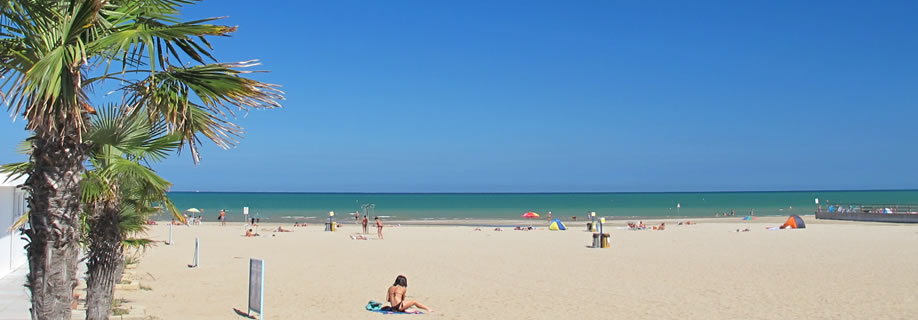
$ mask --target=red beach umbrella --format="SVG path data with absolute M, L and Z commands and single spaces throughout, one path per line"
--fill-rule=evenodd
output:
M 531 211 L 522 215 L 523 218 L 538 218 L 540 215 L 538 213 L 532 212 Z

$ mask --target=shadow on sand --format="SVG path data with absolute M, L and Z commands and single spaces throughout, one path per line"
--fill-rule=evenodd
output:
M 234 308 L 233 311 L 238 315 L 245 318 L 250 319 L 256 319 L 256 317 L 250 315 L 246 312 L 244 312 L 241 310 L 237 308 Z

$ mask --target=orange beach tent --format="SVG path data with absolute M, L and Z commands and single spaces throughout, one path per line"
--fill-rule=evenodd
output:
M 804 220 L 799 216 L 797 215 L 791 215 L 786 221 L 780 228 L 783 229 L 802 229 L 806 227 Z

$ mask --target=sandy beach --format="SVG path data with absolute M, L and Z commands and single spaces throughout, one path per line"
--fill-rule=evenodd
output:
M 590 249 L 591 237 L 582 221 L 568 223 L 568 231 L 548 231 L 544 220 L 536 222 L 537 230 L 521 231 L 455 226 L 396 226 L 384 228 L 385 240 L 377 240 L 373 227 L 368 240 L 351 240 L 350 235 L 359 231 L 359 226 L 347 222 L 336 232 L 324 232 L 322 224 L 295 228 L 289 233 L 273 233 L 276 223 L 259 226 L 260 237 L 245 238 L 242 223 L 175 227 L 174 245 L 159 244 L 146 250 L 136 270 L 141 283 L 150 289 L 117 293 L 159 319 L 242 319 L 233 309 L 246 310 L 249 257 L 264 258 L 266 273 L 265 314 L 269 319 L 373 319 L 394 317 L 363 310 L 369 300 L 384 302 L 386 290 L 400 273 L 408 277 L 408 296 L 435 309 L 431 314 L 398 317 L 453 319 L 597 319 L 604 318 L 677 319 L 918 319 L 918 246 L 918 226 L 886 224 L 818 221 L 806 215 L 807 229 L 768 231 L 764 228 L 782 224 L 784 217 L 767 217 L 749 223 L 738 218 L 701 219 L 697 225 L 680 225 L 668 219 L 666 231 L 623 231 L 624 220 L 606 224 L 604 229 L 612 235 L 612 248 Z M 157 241 L 167 240 L 169 225 L 153 226 L 148 236 Z M 195 237 L 201 238 L 201 266 L 190 269 Z M 752 232 L 734 232 L 749 227 Z

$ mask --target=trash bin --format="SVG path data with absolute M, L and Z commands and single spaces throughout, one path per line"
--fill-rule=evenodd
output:
M 326 223 L 325 224 L 325 230 L 323 231 L 333 231 L 332 223 L 328 222 Z
M 594 232 L 596 232 L 596 225 L 592 222 L 587 222 L 587 231 Z
M 337 223 L 332 223 L 331 226 L 331 231 L 336 231 L 337 229 Z
M 592 248 L 600 248 L 601 246 L 601 240 L 600 236 L 602 236 L 598 233 L 593 233 L 592 235 L 593 239 Z
M 601 238 L 601 248 L 609 248 L 610 246 L 610 234 L 608 233 L 602 233 Z

